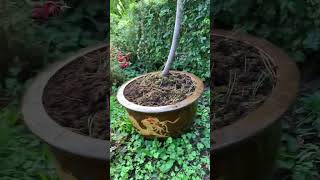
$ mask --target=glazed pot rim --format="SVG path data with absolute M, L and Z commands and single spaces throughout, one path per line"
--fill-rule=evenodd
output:
M 211 151 L 215 152 L 220 151 L 226 148 L 240 143 L 247 140 L 251 137 L 255 136 L 276 122 L 286 111 L 295 100 L 298 93 L 299 82 L 300 78 L 299 70 L 293 60 L 281 49 L 275 46 L 271 43 L 263 39 L 252 36 L 247 34 L 236 32 L 220 30 L 214 30 L 211 34 L 211 36 L 217 36 L 240 41 L 254 47 L 268 56 L 277 68 L 277 81 L 275 86 L 270 95 L 263 104 L 246 116 L 231 124 L 220 129 L 215 130 L 211 133 L 211 137 L 216 142 L 211 145 Z
M 40 73 L 35 77 L 23 96 L 22 103 L 22 110 L 24 122 L 31 131 L 46 143 L 53 147 L 68 153 L 89 158 L 106 161 L 110 159 L 108 151 L 110 145 L 110 141 L 93 138 L 73 132 L 61 126 L 47 114 L 42 100 L 45 88 L 49 80 L 61 69 L 75 60 L 91 52 L 104 48 L 108 48 L 108 45 L 104 43 L 100 43 L 94 46 L 82 49 L 77 53 L 70 57 L 64 60 L 56 62 Z
M 177 73 L 184 74 L 190 77 L 195 84 L 196 89 L 195 90 L 192 94 L 192 95 L 181 101 L 171 105 L 159 106 L 144 106 L 136 104 L 126 99 L 124 95 L 124 91 L 128 84 L 140 78 L 150 74 L 161 73 L 158 71 L 154 72 L 152 72 L 141 75 L 134 78 L 124 83 L 118 90 L 117 95 L 117 99 L 120 104 L 126 108 L 137 112 L 148 113 L 158 113 L 169 112 L 177 110 L 187 106 L 195 102 L 202 94 L 204 90 L 204 85 L 201 79 L 194 75 L 194 74 L 182 71 L 169 71 L 172 72 Z

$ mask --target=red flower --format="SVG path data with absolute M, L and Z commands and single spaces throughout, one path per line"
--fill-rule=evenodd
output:
M 120 68 L 124 69 L 125 68 L 129 66 L 129 63 L 127 62 L 123 62 L 125 63 L 121 63 L 119 64 Z
M 117 55 L 116 56 L 116 61 L 118 61 L 119 65 L 119 67 L 123 69 L 129 66 L 129 62 L 130 58 L 129 59 L 129 54 L 126 54 L 126 55 L 121 52 L 123 51 L 118 51 Z
M 52 1 L 45 1 L 43 5 L 37 4 L 35 5 L 33 10 L 32 11 L 32 18 L 38 22 L 42 22 L 47 21 L 49 17 L 54 16 L 56 16 L 63 12 L 64 9 L 69 7 L 64 5 L 60 2 Z
M 63 4 L 59 2 L 50 1 L 46 1 L 44 4 L 44 8 L 46 12 L 49 16 L 56 16 L 60 14 L 63 10 Z
M 129 55 L 130 54 L 128 54 L 124 56 L 126 62 L 127 61 L 128 62 L 130 60 Z
M 47 20 L 48 19 L 48 15 L 42 7 L 35 7 L 32 11 L 32 17 L 33 19 L 39 21 L 37 22 L 42 22 Z
M 121 57 L 117 57 L 117 61 L 119 62 L 123 62 L 124 58 L 122 55 Z
M 118 62 L 123 62 L 125 60 L 125 56 L 123 56 L 121 51 L 119 51 L 117 56 L 116 59 Z

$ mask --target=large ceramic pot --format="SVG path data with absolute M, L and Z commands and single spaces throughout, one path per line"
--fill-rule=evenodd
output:
M 129 84 L 137 79 L 149 74 L 139 76 L 123 84 L 119 89 L 117 94 L 117 98 L 121 105 L 125 107 L 128 113 L 128 116 L 136 130 L 141 134 L 147 138 L 157 138 L 176 137 L 180 135 L 186 131 L 192 125 L 196 112 L 197 105 L 197 101 L 201 95 L 204 89 L 203 82 L 199 78 L 194 75 L 190 73 L 178 71 L 172 71 L 170 72 L 180 73 L 189 76 L 195 84 L 195 90 L 192 95 L 181 101 L 175 104 L 170 105 L 153 107 L 147 106 L 142 106 L 134 103 L 127 100 L 124 94 L 124 91 L 128 84 Z M 148 74 L 160 73 L 158 72 L 153 72 Z
M 280 49 L 269 42 L 265 40 L 248 35 L 228 31 L 216 30 L 212 32 L 213 42 L 214 36 L 218 36 L 240 41 L 256 48 L 266 54 L 277 68 L 276 84 L 271 94 L 262 105 L 252 112 L 232 124 L 217 130 L 213 131 L 211 138 L 215 141 L 211 145 L 211 161 L 213 164 L 211 171 L 211 176 L 217 180 L 261 180 L 270 179 L 275 167 L 275 161 L 280 143 L 281 135 L 281 124 L 280 120 L 282 116 L 288 109 L 295 99 L 298 91 L 299 79 L 299 72 L 293 60 Z
M 43 104 L 43 95 L 47 84 L 51 77 L 52 77 L 62 68 L 72 62 L 89 53 L 102 49 L 106 49 L 108 45 L 102 44 L 94 47 L 85 49 L 67 59 L 57 62 L 41 73 L 34 79 L 31 85 L 27 90 L 23 98 L 22 108 L 24 121 L 30 130 L 41 139 L 48 144 L 50 149 L 54 156 L 59 176 L 61 180 L 102 180 L 109 179 L 109 149 L 110 145 L 109 141 L 97 139 L 75 133 L 57 124 L 47 113 Z

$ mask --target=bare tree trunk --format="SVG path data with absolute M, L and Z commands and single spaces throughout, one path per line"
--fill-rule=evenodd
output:
M 169 71 L 171 67 L 172 62 L 175 56 L 175 52 L 177 47 L 177 44 L 179 40 L 179 36 L 181 24 L 182 18 L 182 11 L 183 7 L 182 0 L 177 0 L 177 4 L 176 15 L 174 31 L 172 42 L 169 54 L 164 68 L 162 72 L 163 77 L 164 76 L 168 75 Z

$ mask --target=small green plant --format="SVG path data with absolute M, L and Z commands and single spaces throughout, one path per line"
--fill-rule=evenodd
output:
M 285 117 L 283 124 L 283 133 L 282 142 L 283 142 L 278 160 L 279 170 L 283 173 L 281 179 L 289 179 L 298 180 L 302 179 L 309 180 L 315 180 L 320 178 L 320 171 L 319 173 L 320 161 L 320 144 L 318 140 L 320 136 L 320 97 L 319 92 L 318 92 L 305 96 L 301 96 L 298 102 L 292 110 Z
M 27 180 L 41 179 L 42 180 L 59 180 L 56 173 L 51 162 L 51 156 L 46 146 L 39 141 L 36 137 L 30 134 L 27 130 L 25 126 L 21 125 L 21 114 L 18 109 L 19 106 L 15 103 L 11 103 L 5 108 L 0 110 L 0 175 L 1 179 L 6 180 L 22 179 Z

